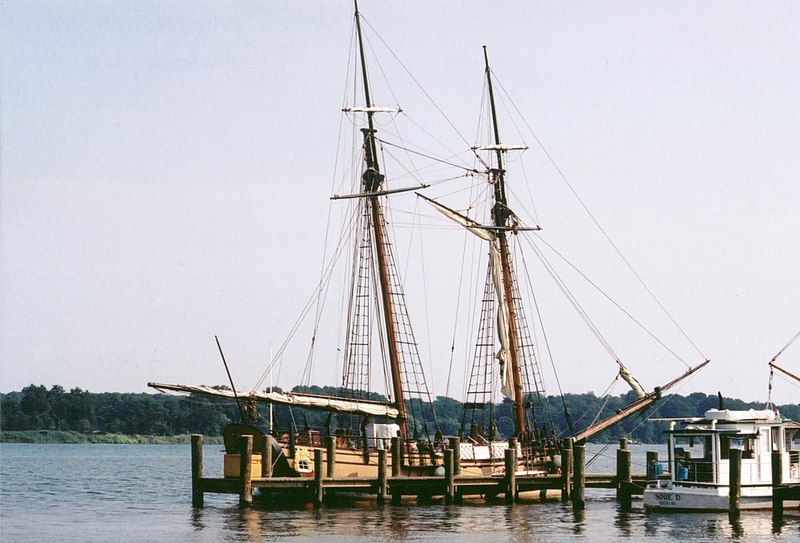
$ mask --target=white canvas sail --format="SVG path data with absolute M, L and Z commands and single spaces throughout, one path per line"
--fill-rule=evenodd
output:
M 240 394 L 238 398 L 250 398 L 261 402 L 330 411 L 396 419 L 399 415 L 399 410 L 391 405 L 360 400 L 352 400 L 288 392 L 272 392 L 252 391 L 244 394 Z M 221 390 L 202 385 L 179 385 L 155 383 L 148 383 L 148 386 L 162 391 L 167 390 L 179 392 L 187 392 L 234 399 L 237 398 L 231 390 Z
M 495 233 L 488 229 L 483 225 L 429 198 L 417 193 L 418 196 L 422 198 L 438 211 L 450 219 L 464 227 L 469 231 L 485 241 L 494 241 L 496 237 Z

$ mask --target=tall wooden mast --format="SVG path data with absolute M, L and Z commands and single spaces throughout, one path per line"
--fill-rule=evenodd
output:
M 370 196 L 366 202 L 370 207 L 381 297 L 392 381 L 394 400 L 399 413 L 398 422 L 403 438 L 408 438 L 407 417 L 397 342 L 396 327 L 393 310 L 394 306 L 393 294 L 390 284 L 381 206 L 378 196 Z M 355 15 L 367 118 L 369 127 L 361 129 L 364 139 L 364 147 L 366 168 L 362 176 L 363 188 L 364 193 L 373 193 L 378 191 L 384 180 L 384 175 L 381 174 L 375 138 L 374 115 L 367 70 L 358 5 L 356 0 L 355 5 Z
M 508 243 L 506 232 L 507 222 L 511 212 L 507 206 L 507 202 L 504 181 L 505 172 L 503 158 L 503 151 L 498 126 L 491 73 L 486 46 L 484 46 L 485 69 L 486 73 L 492 118 L 497 164 L 495 169 L 490 170 L 490 174 L 494 188 L 494 205 L 492 211 L 494 225 L 498 227 L 497 234 L 497 241 L 499 245 L 502 269 L 502 284 L 504 300 L 509 317 L 508 328 L 511 371 L 513 379 L 513 393 L 514 417 L 516 436 L 521 437 L 525 432 L 524 401 L 519 358 L 517 321 L 514 303 Z

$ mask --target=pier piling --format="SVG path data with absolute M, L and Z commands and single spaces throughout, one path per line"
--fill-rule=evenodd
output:
M 392 477 L 398 477 L 401 475 L 402 459 L 401 441 L 399 437 L 391 437 L 391 473 Z M 400 491 L 394 488 L 391 495 L 392 497 L 392 504 L 400 504 L 402 499 L 402 495 Z
M 272 447 L 270 435 L 264 435 L 263 438 L 262 452 L 261 475 L 262 478 L 268 478 L 272 477 L 273 450 Z
M 576 445 L 573 449 L 573 461 L 574 469 L 573 480 L 572 499 L 573 507 L 582 509 L 585 505 L 586 470 L 585 451 L 585 445 Z
M 646 451 L 646 475 L 648 481 L 657 480 L 658 468 L 659 456 L 658 451 Z
M 505 449 L 505 503 L 510 504 L 514 503 L 515 499 L 516 485 L 516 468 L 517 464 L 516 459 L 516 447 Z
M 453 452 L 453 473 L 457 476 L 461 474 L 461 456 L 460 437 L 452 437 L 449 441 L 449 445 Z
M 241 508 L 251 507 L 253 494 L 252 489 L 252 461 L 253 439 L 253 435 L 242 435 L 240 439 L 240 481 L 239 504 Z
M 731 448 L 729 452 L 729 515 L 738 515 L 740 511 L 741 477 L 741 468 L 742 450 Z
M 455 498 L 455 484 L 454 461 L 454 453 L 453 449 L 444 449 L 444 466 L 446 486 L 445 503 L 449 505 L 453 503 Z
M 562 455 L 561 464 L 562 475 L 561 480 L 561 499 L 565 502 L 571 499 L 572 470 L 573 464 L 573 443 L 571 439 L 564 439 L 563 441 L 561 455 Z
M 399 437 L 391 437 L 391 456 L 392 468 L 391 473 L 392 477 L 396 477 L 400 475 L 401 471 L 401 442 Z
M 772 451 L 771 458 L 772 490 L 772 504 L 773 518 L 776 520 L 780 520 L 783 515 L 783 500 L 780 492 L 780 488 L 783 482 L 782 477 L 782 455 L 781 451 Z
M 327 470 L 327 477 L 334 477 L 335 472 L 336 456 L 336 436 L 326 436 L 326 448 Z
M 377 500 L 379 504 L 383 504 L 385 502 L 388 492 L 387 463 L 387 455 L 385 449 L 378 449 L 378 477 Z
M 204 493 L 201 484 L 201 480 L 203 476 L 203 436 L 198 434 L 192 434 L 191 439 L 192 477 L 192 503 L 193 507 L 203 507 L 204 503 Z
M 314 506 L 320 506 L 323 502 L 324 497 L 323 474 L 323 451 L 320 449 L 314 449 L 314 477 L 315 485 Z
M 632 452 L 627 449 L 627 439 L 623 438 L 620 441 L 620 447 L 617 452 L 617 486 L 616 497 L 623 507 L 628 508 L 631 506 L 631 491 L 630 486 L 632 478 L 631 473 Z

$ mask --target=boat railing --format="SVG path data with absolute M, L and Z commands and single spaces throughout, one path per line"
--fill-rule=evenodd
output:
M 391 450 L 393 436 L 365 435 L 359 428 L 340 428 L 335 430 L 305 426 L 304 428 L 295 430 L 293 437 L 286 431 L 280 432 L 275 436 L 279 442 L 293 446 L 320 448 L 326 448 L 332 436 L 335 440 L 335 449 L 340 450 L 363 451 Z M 410 438 L 400 441 L 403 463 L 407 465 L 429 465 L 433 463 L 435 458 L 442 455 L 442 445 L 425 438 Z

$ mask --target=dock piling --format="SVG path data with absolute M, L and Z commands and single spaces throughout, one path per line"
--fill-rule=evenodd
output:
M 323 475 L 323 453 L 321 449 L 314 449 L 314 474 L 315 488 L 314 505 L 317 506 L 322 505 L 324 496 Z
M 623 438 L 620 441 L 620 447 L 617 452 L 617 486 L 616 499 L 625 507 L 631 507 L 631 497 L 630 486 L 632 478 L 631 473 L 632 452 L 627 449 L 627 439 Z
M 449 441 L 449 445 L 453 452 L 453 473 L 457 476 L 461 474 L 461 456 L 460 437 L 452 437 Z
M 573 480 L 572 499 L 573 507 L 581 509 L 585 506 L 585 492 L 586 480 L 585 471 L 586 467 L 585 456 L 585 445 L 576 445 L 573 449 L 573 464 L 574 468 Z
M 378 449 L 378 477 L 377 500 L 379 504 L 383 504 L 385 502 L 388 491 L 387 466 L 387 454 L 385 449 Z
M 453 449 L 444 449 L 444 466 L 446 486 L 445 503 L 449 505 L 453 503 L 455 496 L 454 453 Z
M 336 436 L 327 436 L 326 441 L 326 448 L 327 470 L 327 477 L 334 477 L 335 472 L 336 456 Z
M 658 451 L 646 451 L 646 475 L 648 481 L 652 481 L 657 479 L 658 469 L 659 456 Z
M 772 505 L 773 517 L 776 521 L 782 519 L 784 506 L 782 497 L 779 490 L 783 482 L 782 457 L 782 452 L 778 450 L 776 451 L 772 451 L 771 458 L 772 490 Z
M 741 469 L 742 449 L 731 448 L 729 452 L 729 514 L 735 516 L 739 514 L 740 510 L 741 478 Z
M 252 465 L 253 435 L 244 435 L 240 437 L 240 483 L 239 502 L 240 508 L 246 508 L 252 506 Z
M 511 504 L 515 502 L 516 482 L 516 469 L 517 465 L 516 456 L 516 447 L 505 449 L 505 501 L 507 504 Z
M 562 455 L 561 462 L 561 488 L 562 492 L 561 497 L 562 501 L 569 501 L 571 498 L 571 485 L 573 461 L 573 443 L 571 439 L 563 439 L 561 454 Z
M 203 436 L 198 434 L 192 434 L 191 439 L 192 477 L 192 503 L 193 507 L 203 507 L 204 503 L 204 493 L 200 483 L 203 476 Z
M 396 477 L 400 475 L 401 471 L 401 441 L 399 437 L 391 437 L 391 456 L 392 468 L 391 473 L 392 477 Z
M 264 435 L 263 438 L 262 450 L 261 477 L 264 478 L 268 478 L 272 477 L 273 452 L 271 438 L 269 435 Z

